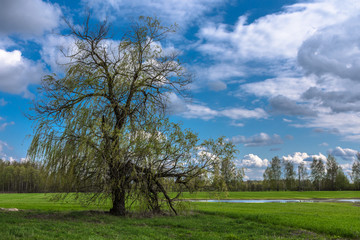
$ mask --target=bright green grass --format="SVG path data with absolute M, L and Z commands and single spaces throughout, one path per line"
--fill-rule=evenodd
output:
M 217 215 L 202 213 L 198 213 L 194 215 L 188 215 L 167 217 L 139 218 L 123 218 L 111 216 L 103 213 L 87 212 L 47 212 L 28 211 L 24 212 L 0 213 L 0 233 L 1 239 L 207 239 L 205 240 L 214 239 L 329 239 L 330 235 L 313 233 L 295 228 L 291 228 L 286 226 L 276 225 L 250 220 L 243 217 L 229 217 L 225 215 Z
M 72 199 L 72 196 L 68 196 L 65 200 L 55 201 L 50 200 L 56 195 L 51 193 L 47 194 L 39 193 L 21 193 L 15 194 L 0 194 L 0 207 L 5 208 L 31 209 L 42 210 L 68 211 L 77 210 L 87 210 L 106 209 L 110 208 L 110 203 L 104 206 L 99 206 L 94 204 L 87 206 L 85 206 L 79 202 Z
M 335 236 L 360 239 L 360 204 L 344 203 L 259 203 L 256 204 L 252 203 L 247 204 L 229 203 L 208 203 L 204 204 L 194 203 L 199 211 L 208 214 L 220 215 L 235 218 L 243 218 L 248 220 L 266 224 L 271 224 L 299 228 L 318 233 L 323 233 Z
M 70 199 L 64 202 L 48 202 L 49 197 L 53 194 L 0 194 L 0 207 L 26 209 L 19 212 L 0 212 L 0 239 L 334 239 L 339 238 L 360 239 L 360 205 L 351 203 L 263 203 L 259 204 L 237 203 L 187 203 L 189 207 L 187 212 L 183 212 L 180 216 L 164 216 L 148 218 L 130 217 L 124 218 L 111 216 L 101 211 L 89 211 L 100 207 L 93 205 L 84 207 Z M 359 192 L 337 192 L 332 196 L 327 192 L 305 192 L 303 198 L 323 198 L 327 195 L 331 198 L 340 197 L 357 197 Z M 256 193 L 240 193 L 230 193 L 230 197 L 237 198 L 247 194 L 251 199 L 260 198 L 269 198 L 268 192 Z M 278 198 L 282 196 L 300 198 L 298 193 L 288 192 L 271 192 Z M 99 208 L 107 211 L 111 205 L 106 205 Z
M 293 191 L 269 191 L 267 192 L 238 192 L 218 193 L 220 194 L 205 192 L 199 192 L 191 194 L 189 193 L 183 193 L 182 198 L 191 199 L 217 199 L 215 198 L 224 199 L 312 199 L 319 198 L 317 199 L 345 198 L 360 198 L 360 191 L 307 191 L 303 192 Z

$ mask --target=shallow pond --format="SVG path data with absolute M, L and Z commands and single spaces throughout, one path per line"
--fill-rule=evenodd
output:
M 259 200 L 241 200 L 233 199 L 229 200 L 223 199 L 216 200 L 212 199 L 208 200 L 199 200 L 193 199 L 189 201 L 196 202 L 215 202 L 234 203 L 283 203 L 300 202 L 304 203 L 321 202 L 350 202 L 355 203 L 360 202 L 360 199 L 308 199 L 298 200 L 294 199 L 290 200 L 281 199 L 263 200 L 265 199 Z

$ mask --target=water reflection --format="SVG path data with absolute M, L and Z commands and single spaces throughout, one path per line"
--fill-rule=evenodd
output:
M 360 202 L 360 199 L 315 199 L 297 200 L 293 200 L 295 199 L 289 200 L 280 199 L 264 200 L 237 200 L 233 199 L 229 200 L 222 199 L 218 200 L 213 199 L 207 200 L 198 200 L 194 199 L 189 201 L 196 202 L 212 202 L 235 203 L 286 203 L 297 202 L 304 203 L 323 202 L 350 202 L 355 203 Z

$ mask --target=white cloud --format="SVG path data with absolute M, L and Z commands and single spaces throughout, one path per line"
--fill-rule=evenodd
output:
M 219 63 L 209 67 L 209 69 L 226 67 L 228 69 L 241 69 L 241 73 L 226 77 L 217 76 L 209 73 L 207 79 L 213 81 L 220 80 L 226 84 L 234 76 L 245 78 L 244 71 L 250 75 L 275 75 L 264 81 L 242 84 L 234 96 L 243 97 L 247 94 L 251 94 L 257 97 L 270 99 L 271 113 L 296 116 L 304 123 L 295 126 L 336 130 L 345 140 L 354 141 L 360 140 L 359 116 L 360 108 L 360 63 L 359 59 L 360 19 L 358 13 L 360 9 L 360 2 L 356 0 L 341 1 L 337 0 L 313 0 L 284 7 L 282 11 L 261 17 L 249 23 L 246 16 L 241 16 L 234 26 L 211 23 L 201 28 L 198 34 L 200 41 L 197 49 L 206 56 Z M 311 75 L 304 76 L 304 70 Z M 245 65 L 249 62 L 258 64 Z M 259 66 L 267 67 L 259 70 Z
M 269 161 L 266 159 L 262 159 L 258 156 L 253 154 L 249 154 L 244 156 L 240 163 L 237 164 L 241 167 L 252 168 L 264 168 L 268 166 L 269 165 Z
M 322 143 L 318 145 L 320 146 L 324 146 L 325 147 L 329 146 L 329 144 L 325 142 Z
M 322 15 L 321 27 L 317 27 L 315 32 L 301 39 L 301 44 L 296 47 L 299 51 L 297 57 L 301 65 L 307 73 L 312 75 L 300 77 L 298 71 L 294 72 L 295 77 L 278 77 L 260 82 L 245 84 L 241 86 L 240 92 L 245 91 L 256 96 L 270 98 L 273 113 L 301 116 L 304 123 L 295 125 L 299 127 L 309 127 L 327 130 L 342 135 L 346 141 L 360 141 L 360 129 L 358 124 L 360 108 L 360 83 L 359 73 L 360 64 L 358 60 L 360 56 L 360 52 L 358 43 L 360 38 L 360 28 L 358 12 L 360 5 L 359 1 L 341 1 L 331 0 L 300 4 L 305 7 L 295 14 Z M 320 10 L 319 6 L 323 6 L 322 10 L 317 13 L 312 11 L 316 9 Z M 274 58 L 287 58 L 274 54 Z M 323 19 L 334 18 L 328 22 Z M 319 23 L 315 21 L 315 25 Z
M 26 35 L 39 35 L 46 31 L 51 30 L 58 26 L 61 14 L 61 10 L 56 4 L 54 5 L 46 1 L 38 0 L 1 0 L 0 17 L 0 33 L 9 34 L 19 33 Z
M 196 79 L 192 84 L 192 89 L 200 89 L 206 86 L 211 90 L 218 91 L 226 89 L 228 84 L 231 82 L 228 80 L 245 76 L 246 69 L 242 66 L 238 65 L 234 65 L 226 63 L 221 63 L 219 62 L 215 65 L 208 67 L 209 63 L 204 64 L 200 66 L 191 66 L 190 71 L 195 73 Z
M 284 156 L 281 158 L 285 161 L 290 161 L 296 164 L 299 164 L 303 162 L 306 164 L 309 164 L 312 160 L 313 158 L 320 159 L 324 161 L 326 161 L 326 156 L 321 153 L 312 155 L 307 154 L 309 153 L 295 152 L 294 154 L 286 156 Z
M 27 59 L 23 57 L 21 51 L 15 50 L 10 52 L 0 49 L 0 91 L 15 94 L 21 94 L 25 97 L 31 97 L 32 95 L 28 90 L 28 86 L 31 84 L 39 83 L 43 74 L 43 66 L 40 64 Z
M 231 142 L 233 142 L 235 144 L 244 144 L 245 147 L 249 147 L 268 146 L 282 144 L 283 144 L 283 141 L 279 135 L 275 134 L 274 134 L 271 136 L 265 133 L 261 133 L 256 135 L 246 138 L 248 137 L 242 136 L 235 136 L 231 138 Z
M 303 159 L 308 159 L 310 156 L 306 153 L 297 152 L 292 155 L 285 156 L 281 157 L 286 161 L 290 161 L 294 163 L 299 164 L 303 162 L 305 160 Z
M 188 103 L 182 98 L 173 93 L 167 96 L 167 106 L 170 113 L 180 115 L 185 118 L 191 119 L 196 118 L 205 120 L 209 120 L 218 117 L 225 117 L 233 120 L 250 119 L 252 118 L 257 119 L 267 118 L 267 113 L 263 109 L 259 108 L 252 109 L 236 108 L 232 108 L 216 110 L 209 107 L 203 104 L 196 103 L 196 104 L 192 103 Z M 241 123 L 237 126 L 243 126 Z
M 185 112 L 187 109 L 185 100 L 174 93 L 171 93 L 167 95 L 166 103 L 169 113 L 174 114 L 179 114 Z
M 300 123 L 292 124 L 292 126 L 299 127 L 306 127 L 320 129 L 327 132 L 343 136 L 343 139 L 350 141 L 360 141 L 360 128 L 359 124 L 360 118 L 360 83 L 347 79 L 342 79 L 336 76 L 326 75 L 318 77 L 314 75 L 304 77 L 288 79 L 280 78 L 268 79 L 262 82 L 251 83 L 242 85 L 240 92 L 245 91 L 259 97 L 264 97 L 269 99 L 269 104 L 271 107 L 269 113 L 280 114 L 299 117 Z
M 53 34 L 49 34 L 43 39 L 39 40 L 39 42 L 42 46 L 40 53 L 43 61 L 51 67 L 51 72 L 62 73 L 67 68 L 67 64 L 73 60 L 70 56 L 74 55 L 79 53 L 79 49 L 76 43 L 76 39 L 70 36 L 59 35 Z M 106 49 L 106 51 L 111 52 L 116 52 L 120 42 L 119 40 L 106 39 L 102 41 L 102 47 Z M 162 44 L 153 44 L 155 45 L 163 50 L 163 54 L 168 54 L 174 49 L 171 47 L 165 48 L 160 45 Z M 110 53 L 108 57 L 112 57 Z
M 249 119 L 253 118 L 256 119 L 260 119 L 265 118 L 268 116 L 266 112 L 262 109 L 258 108 L 250 110 L 249 109 L 239 108 L 231 108 L 223 110 L 215 110 L 203 105 L 197 104 L 187 104 L 186 106 L 186 110 L 180 114 L 186 118 L 199 118 L 205 120 L 214 119 L 212 118 L 219 117 L 226 117 L 233 120 Z
M 76 46 L 75 41 L 73 38 L 66 36 L 53 35 L 49 35 L 41 41 L 42 47 L 40 53 L 42 58 L 44 62 L 50 66 L 52 71 L 57 73 L 65 71 L 65 64 L 70 63 L 70 59 L 64 55 L 70 55 L 75 52 L 78 48 Z
M 225 3 L 223 0 L 195 0 L 189 1 L 167 0 L 150 1 L 134 0 L 130 1 L 114 0 L 82 0 L 83 4 L 93 9 L 98 18 L 103 19 L 109 16 L 111 20 L 117 17 L 124 17 L 129 18 L 138 17 L 134 13 L 134 9 L 136 9 L 136 14 L 148 16 L 157 16 L 165 22 L 171 24 L 175 23 L 179 24 L 182 28 L 186 28 L 186 25 L 191 24 L 195 24 L 195 22 L 203 20 L 200 18 L 208 12 L 214 9 L 215 7 Z
M 9 37 L 3 36 L 2 37 L 0 32 L 0 49 L 4 49 L 9 47 L 14 46 L 16 45 L 13 40 L 12 41 Z
M 318 75 L 329 74 L 335 75 L 341 78 L 351 79 L 355 81 L 360 81 L 360 63 L 359 59 L 360 55 L 359 43 L 360 35 L 360 15 L 338 24 L 335 24 L 319 31 L 310 38 L 305 41 L 300 48 L 298 54 L 298 59 L 301 66 L 309 73 L 313 73 Z
M 208 120 L 213 118 L 219 115 L 218 111 L 210 109 L 209 107 L 201 105 L 191 104 L 189 104 L 185 107 L 187 107 L 187 110 L 181 114 L 183 117 L 188 118 L 199 118 L 204 120 Z
M 268 115 L 267 114 L 263 109 L 259 108 L 257 108 L 252 110 L 240 108 L 230 108 L 232 109 L 228 109 L 220 111 L 220 115 L 227 117 L 234 120 L 249 118 L 261 119 L 262 118 L 267 118 Z
M 322 161 L 326 161 L 327 157 L 321 153 L 318 154 L 310 155 L 311 159 L 316 158 L 317 159 L 321 159 Z
M 269 98 L 278 96 L 280 95 L 292 100 L 296 100 L 300 99 L 301 95 L 307 90 L 311 87 L 316 86 L 316 78 L 310 76 L 308 77 L 290 78 L 286 77 L 274 78 L 265 80 L 265 81 L 249 83 L 241 85 L 238 94 L 239 96 L 244 91 L 250 94 L 252 94 L 258 97 L 265 97 Z
M 338 147 L 334 148 L 336 149 L 331 149 L 327 152 L 330 154 L 336 157 L 340 157 L 345 160 L 350 161 L 356 159 L 356 154 L 357 156 L 358 151 L 348 148 L 342 148 L 338 146 Z
M 303 124 L 295 124 L 292 126 L 299 127 L 305 127 L 325 129 L 335 133 L 341 134 L 344 138 L 344 140 L 353 141 L 360 141 L 360 128 L 359 124 L 360 120 L 360 113 L 355 113 L 349 112 L 351 113 L 335 113 L 331 114 L 327 113 L 321 113 L 315 118 L 306 119 L 306 122 Z
M 298 3 L 285 7 L 282 11 L 262 17 L 251 23 L 247 23 L 247 17 L 242 15 L 234 26 L 230 26 L 223 24 L 210 24 L 199 31 L 199 37 L 205 41 L 199 46 L 199 50 L 218 58 L 225 59 L 257 59 L 292 58 L 296 57 L 298 49 L 303 42 L 319 29 L 332 25 L 345 20 L 352 16 L 357 15 L 360 7 L 356 0 L 341 1 L 333 0 L 318 1 L 303 3 Z

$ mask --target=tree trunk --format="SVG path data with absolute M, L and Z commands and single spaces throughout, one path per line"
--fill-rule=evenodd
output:
M 112 200 L 113 206 L 110 210 L 111 215 L 124 216 L 126 215 L 125 198 L 125 191 L 123 188 L 115 187 L 114 188 L 112 191 Z
M 301 191 L 301 179 L 300 170 L 298 167 L 298 191 Z

